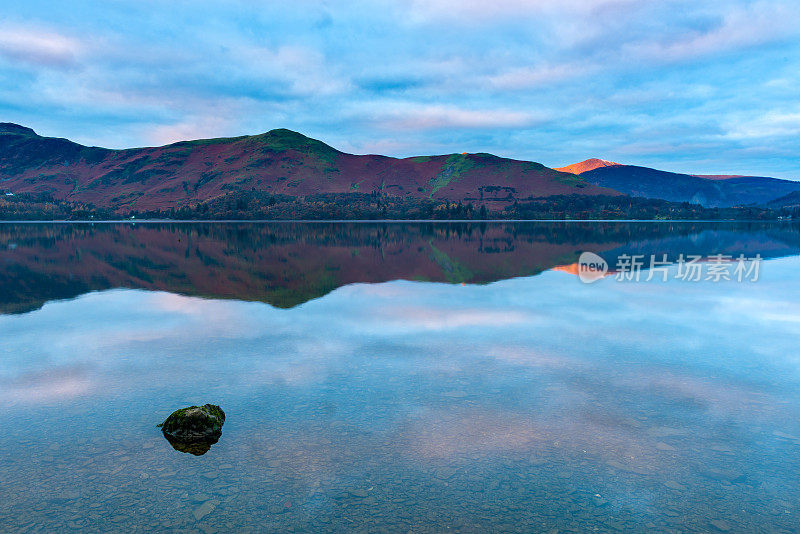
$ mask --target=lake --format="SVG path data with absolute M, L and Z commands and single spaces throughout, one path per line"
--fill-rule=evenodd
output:
M 444 532 L 796 532 L 800 517 L 800 227 L 791 223 L 538 223 L 304 223 L 0 224 L 0 530 L 4 532 Z M 198 456 L 175 451 L 156 426 L 177 408 L 208 402 L 221 405 L 227 416 L 220 441 Z M 592 284 L 582 282 L 579 256 L 592 251 L 609 270 Z

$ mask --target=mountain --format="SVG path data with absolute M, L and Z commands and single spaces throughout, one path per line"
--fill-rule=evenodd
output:
M 800 182 L 745 176 L 692 176 L 592 159 L 555 170 L 534 162 L 509 159 L 483 153 L 433 155 L 400 159 L 377 155 L 352 155 L 293 131 L 279 128 L 259 135 L 184 141 L 164 146 L 117 150 L 84 146 L 66 139 L 40 136 L 30 128 L 11 123 L 0 123 L 0 194 L 0 219 L 37 214 L 42 218 L 109 217 L 146 212 L 155 217 L 174 214 L 190 218 L 263 216 L 267 218 L 382 218 L 468 218 L 474 213 L 499 217 L 613 216 L 614 212 L 638 217 L 659 216 L 685 217 L 679 205 L 640 206 L 622 195 L 696 204 L 706 207 L 763 206 L 800 189 Z
M 591 158 L 578 163 L 571 164 L 564 167 L 555 168 L 556 170 L 578 175 L 585 172 L 599 168 L 617 166 L 621 164 L 605 160 L 595 158 Z
M 793 192 L 769 202 L 768 206 L 772 208 L 799 207 L 800 205 L 800 191 L 793 191 Z
M 355 155 L 342 152 L 299 133 L 278 128 L 259 135 L 177 142 L 166 146 L 117 150 L 84 146 L 65 139 L 44 137 L 25 127 L 9 123 L 0 123 L 0 190 L 13 193 L 47 194 L 55 200 L 86 204 L 123 213 L 134 210 L 163 210 L 191 205 L 243 191 L 255 191 L 298 198 L 321 193 L 374 193 L 397 198 L 443 200 L 500 208 L 524 200 L 555 195 L 619 195 L 614 191 L 590 184 L 581 177 L 548 168 L 538 163 L 508 159 L 484 153 L 425 156 L 400 159 L 376 155 Z
M 717 207 L 722 208 L 736 206 L 765 206 L 770 202 L 800 189 L 800 182 L 762 177 L 736 176 L 726 177 L 716 176 L 712 178 L 662 171 L 644 167 L 625 165 L 615 165 L 600 167 L 581 173 L 580 177 L 597 186 L 610 188 L 630 196 L 662 199 L 673 202 L 687 202 L 713 208 Z

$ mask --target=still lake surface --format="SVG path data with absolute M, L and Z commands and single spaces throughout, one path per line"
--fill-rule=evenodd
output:
M 797 532 L 800 521 L 800 227 L 787 224 L 677 223 L 574 223 L 398 224 L 2 224 L 0 234 L 0 532 L 285 532 L 289 531 L 486 532 Z M 596 252 L 614 266 L 622 254 L 762 256 L 758 280 L 679 280 L 677 264 L 647 281 L 618 281 L 614 274 L 587 286 L 572 273 L 579 253 Z M 228 416 L 221 439 L 202 457 L 175 451 L 156 427 L 173 409 L 208 402 L 220 404 Z

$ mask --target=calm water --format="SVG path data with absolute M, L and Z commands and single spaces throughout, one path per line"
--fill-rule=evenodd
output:
M 0 532 L 110 531 L 245 532 L 327 531 L 386 532 L 632 532 L 796 532 L 800 523 L 800 279 L 800 230 L 793 226 L 626 223 L 521 224 L 19 225 L 0 226 Z M 677 266 L 668 267 L 668 281 L 620 282 L 613 275 L 587 286 L 570 273 L 579 253 L 589 250 L 614 263 L 621 254 L 762 255 L 758 282 L 677 280 Z M 228 414 L 221 439 L 203 457 L 175 452 L 156 427 L 175 408 L 207 402 L 219 403 Z

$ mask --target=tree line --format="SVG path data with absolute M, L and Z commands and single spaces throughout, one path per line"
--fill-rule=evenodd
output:
M 485 220 L 543 219 L 550 220 L 621 220 L 625 219 L 650 220 L 768 220 L 800 218 L 800 207 L 774 209 L 751 207 L 723 208 L 705 208 L 695 204 L 670 202 L 662 200 L 623 196 L 562 195 L 537 198 L 511 204 L 499 202 L 479 203 L 389 196 L 377 193 L 336 193 L 311 195 L 300 197 L 272 194 L 256 191 L 237 191 L 217 198 L 189 203 L 165 210 L 122 209 L 113 211 L 88 204 L 59 201 L 46 194 L 24 194 L 0 197 L 0 220 L 111 220 L 123 218 L 190 220 Z

